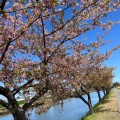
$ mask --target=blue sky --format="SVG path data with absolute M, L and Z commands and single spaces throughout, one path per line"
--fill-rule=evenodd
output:
M 112 40 L 112 42 L 104 46 L 100 49 L 100 52 L 105 53 L 106 50 L 109 50 L 117 45 L 120 45 L 120 24 L 115 24 L 117 25 L 112 26 L 109 32 L 104 38 L 105 42 L 106 41 Z M 108 66 L 115 67 L 116 69 L 114 71 L 115 78 L 114 76 L 113 81 L 113 82 L 118 81 L 116 82 L 120 82 L 120 49 L 119 49 L 113 53 L 112 56 L 104 63 Z M 87 41 L 85 42 L 95 41 L 96 39 L 96 35 L 99 33 L 101 35 L 105 33 L 105 30 L 103 30 L 98 27 L 93 30 L 91 30 L 84 34 L 78 37 L 77 39 L 81 39 L 85 37 L 87 38 Z M 115 21 L 113 22 L 118 21 L 120 20 L 120 8 L 118 11 L 112 12 L 108 14 L 107 18 L 103 18 L 102 20 L 103 22 L 108 20 Z

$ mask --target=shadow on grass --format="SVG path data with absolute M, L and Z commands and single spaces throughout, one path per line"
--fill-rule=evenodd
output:
M 102 102 L 98 103 L 94 106 L 94 111 L 95 113 L 102 112 L 108 112 L 106 111 L 111 112 L 116 112 L 120 113 L 120 111 L 113 111 L 115 110 L 111 111 L 111 109 L 103 109 L 105 108 L 99 105 L 102 105 L 110 102 L 109 98 L 109 94 L 108 96 L 103 97 Z
M 99 106 L 110 102 L 110 99 L 109 101 L 108 96 L 105 96 L 102 100 L 102 102 L 97 103 L 93 108 L 95 113 L 100 112 L 110 111 L 110 109 L 105 109 L 101 106 Z
M 104 112 L 116 112 L 120 113 L 120 111 L 111 110 L 113 111 L 110 110 L 112 109 L 103 109 L 103 107 L 99 107 L 95 110 L 94 111 L 95 113 Z

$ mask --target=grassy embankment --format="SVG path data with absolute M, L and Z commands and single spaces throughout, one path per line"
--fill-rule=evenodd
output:
M 102 102 L 95 105 L 94 108 L 95 113 L 92 115 L 89 114 L 89 112 L 80 120 L 120 120 L 119 110 L 118 106 L 117 99 L 115 96 L 115 94 L 113 90 L 111 90 L 109 94 L 102 99 Z

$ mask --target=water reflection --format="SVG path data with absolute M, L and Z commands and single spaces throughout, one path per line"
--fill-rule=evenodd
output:
M 88 111 L 88 107 L 87 106 L 81 99 L 77 98 L 71 98 L 73 99 L 68 99 L 64 101 L 63 110 L 63 112 L 60 105 L 53 106 L 45 113 L 40 114 L 40 115 L 36 113 L 36 109 L 33 110 L 32 114 L 29 118 L 31 119 L 29 120 L 80 120 L 81 117 Z M 92 92 L 94 93 L 91 93 L 92 103 L 92 105 L 95 105 L 98 101 L 98 97 L 96 92 Z M 11 116 L 10 114 L 5 116 L 0 116 L 0 120 L 13 120 L 12 114 Z M 101 91 L 101 95 L 103 98 L 103 94 Z M 84 96 L 85 99 L 87 99 L 87 96 Z

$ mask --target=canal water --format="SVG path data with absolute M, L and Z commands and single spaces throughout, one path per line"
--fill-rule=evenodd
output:
M 70 98 L 72 99 L 68 99 L 64 100 L 64 103 L 62 108 L 61 110 L 61 105 L 56 105 L 51 107 L 47 112 L 40 114 L 40 115 L 35 112 L 38 110 L 34 109 L 32 112 L 32 113 L 29 118 L 31 120 L 80 120 L 80 118 L 86 114 L 86 111 L 87 113 L 89 109 L 88 108 L 88 107 L 81 99 L 77 98 Z M 93 107 L 98 101 L 98 96 L 96 92 L 92 92 L 94 93 L 91 93 L 92 103 Z M 7 114 L 9 115 L 1 116 L 0 115 L 0 120 L 13 120 L 13 118 L 11 114 Z M 101 97 L 103 97 L 103 92 L 99 92 L 101 93 Z M 87 97 L 88 96 L 84 95 L 84 98 L 87 99 Z

